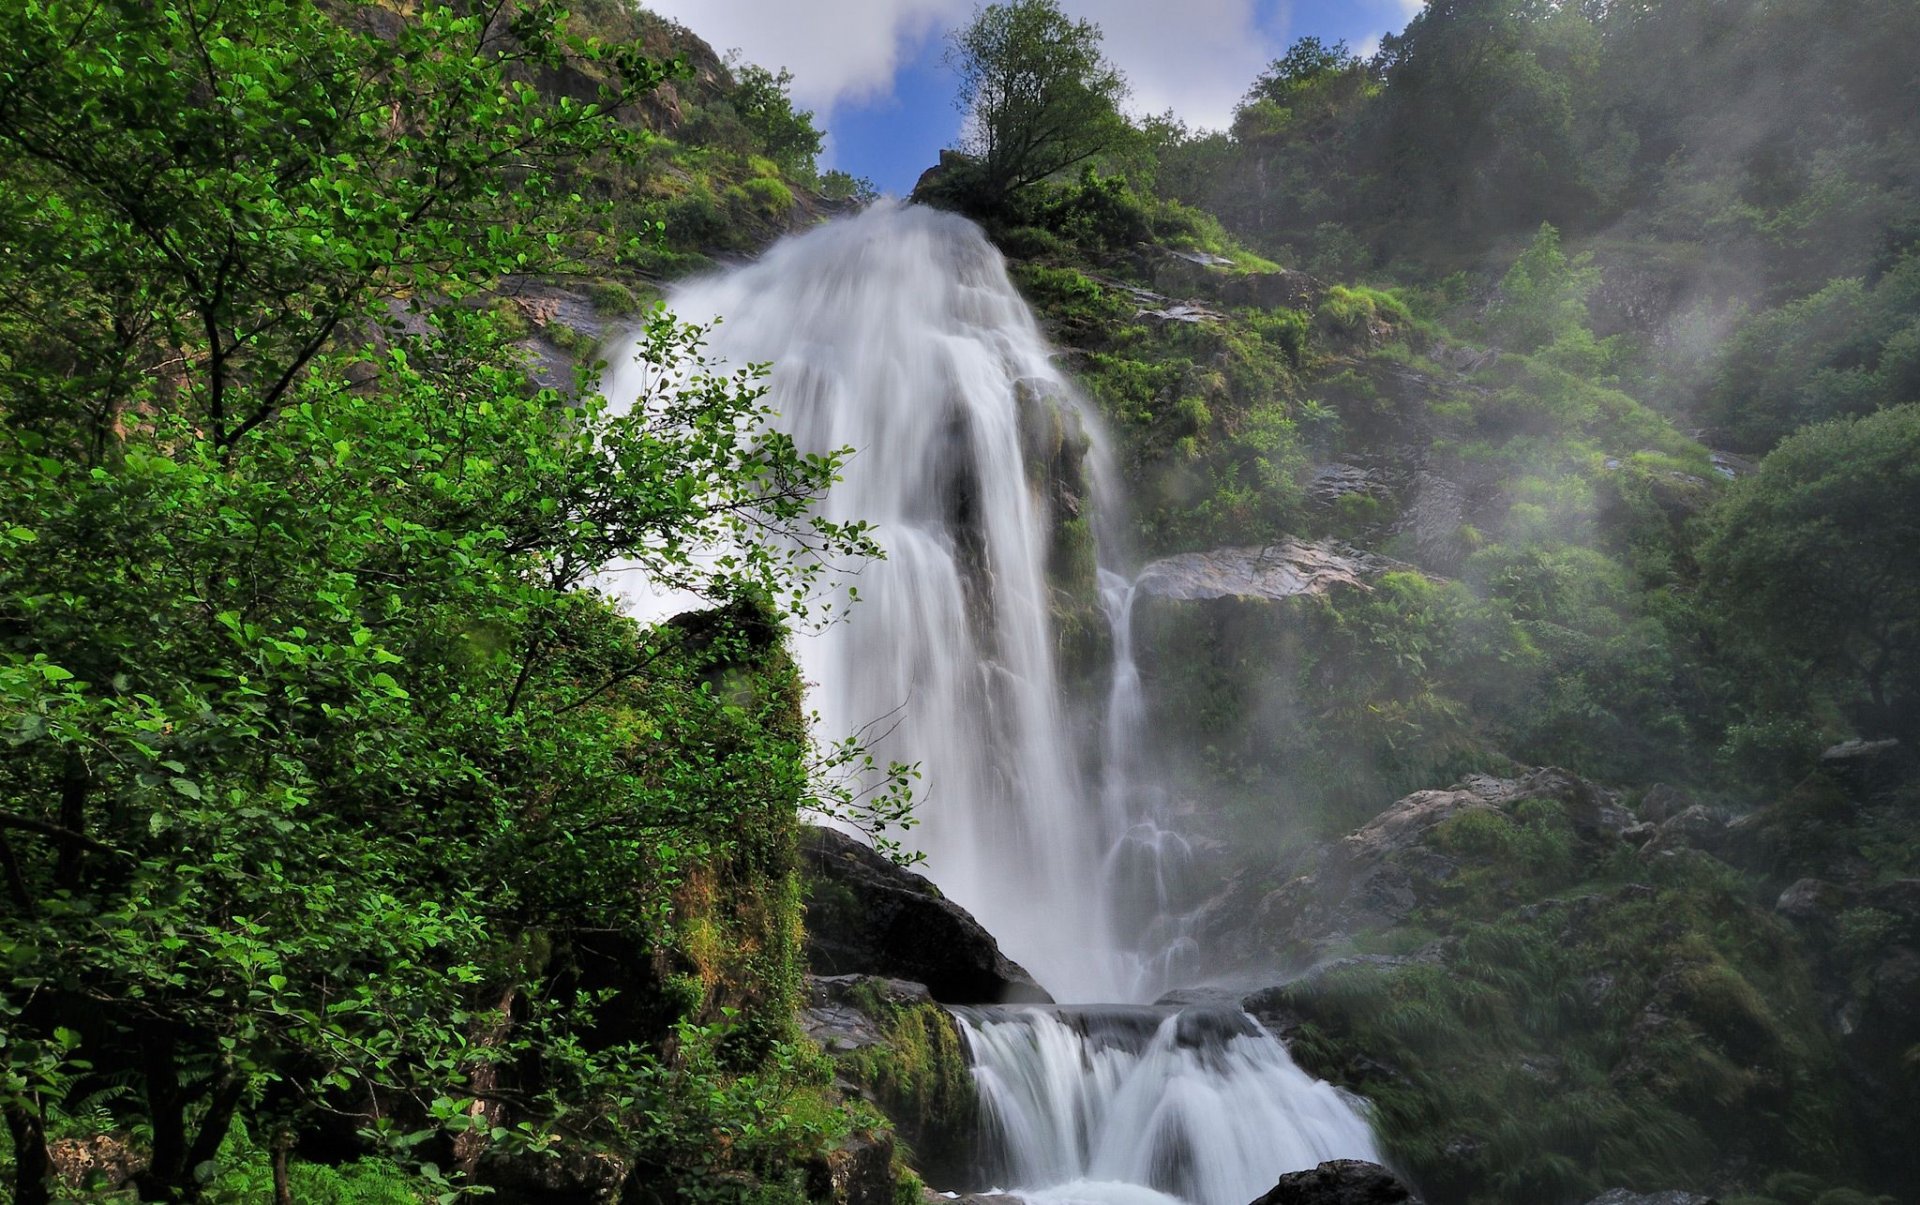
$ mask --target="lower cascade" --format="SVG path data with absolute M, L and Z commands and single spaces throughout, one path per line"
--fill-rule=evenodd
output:
M 710 352 L 732 366 L 772 362 L 769 402 L 802 451 L 855 450 L 821 509 L 832 518 L 870 521 L 888 558 L 863 570 L 849 618 L 796 644 L 829 738 L 865 732 L 875 758 L 920 763 L 925 787 L 913 842 L 941 891 L 972 912 L 1055 997 L 1081 1006 L 956 1009 L 971 1050 L 984 1119 L 979 1174 L 1044 1205 L 1245 1205 L 1282 1175 L 1335 1157 L 1379 1158 L 1369 1124 L 1355 1101 L 1298 1069 L 1278 1040 L 1241 1012 L 1143 1006 L 1175 985 L 1192 955 L 1180 901 L 1192 899 L 1189 850 L 1141 762 L 1144 697 L 1131 652 L 1132 584 L 1116 532 L 1125 507 L 1095 417 L 1065 377 L 997 251 L 974 224 L 950 214 L 887 203 L 783 241 L 757 262 L 679 287 L 668 303 L 683 320 L 725 319 L 710 335 Z M 1067 521 L 1095 544 L 1094 607 L 1109 627 L 1109 663 L 1094 688 L 1069 697 L 1056 662 L 1052 571 Z M 616 358 L 609 396 L 635 396 L 632 385 Z
M 1111 1007 L 955 1009 L 972 1050 L 990 1158 L 982 1171 L 1038 1205 L 1134 1205 L 1171 1198 L 1199 1205 L 1246 1205 L 1272 1186 L 1278 1175 L 1336 1158 L 1380 1159 L 1370 1127 L 1345 1094 L 1297 1068 L 1281 1043 L 1246 1014 L 1230 1010 Z

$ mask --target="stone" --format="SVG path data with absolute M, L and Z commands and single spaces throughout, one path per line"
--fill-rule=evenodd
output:
M 965 909 L 945 898 L 928 879 L 896 864 L 839 830 L 809 826 L 800 838 L 802 869 L 808 882 L 807 947 L 810 969 L 819 976 L 872 975 L 924 984 L 934 1000 L 947 1004 L 1052 1003 L 1052 999 L 1025 970 L 1003 955 L 993 937 Z
M 1914 760 L 1899 740 L 1888 739 L 1876 741 L 1853 740 L 1827 748 L 1820 756 L 1820 768 L 1840 783 L 1854 799 L 1861 801 L 1879 801 L 1911 780 L 1915 770 Z
M 884 1133 L 852 1136 L 834 1149 L 812 1160 L 806 1171 L 806 1200 L 824 1205 L 894 1205 L 896 1182 L 893 1170 L 895 1146 L 892 1134 Z
M 1774 909 L 1787 918 L 1801 923 L 1824 924 L 1831 923 L 1844 905 L 1844 894 L 1838 886 L 1815 878 L 1802 878 L 1781 892 Z
M 800 1022 L 807 1035 L 831 1053 L 842 1054 L 885 1044 L 887 1036 L 866 1006 L 872 1001 L 907 1008 L 933 1001 L 925 984 L 877 976 L 852 974 L 835 976 L 808 975 L 806 979 L 807 1000 L 800 1012 Z
M 1323 595 L 1337 588 L 1370 589 L 1371 579 L 1404 566 L 1385 557 L 1359 551 L 1333 540 L 1304 541 L 1288 538 L 1260 547 L 1230 547 L 1207 552 L 1181 554 L 1154 561 L 1141 570 L 1136 587 L 1145 596 L 1174 601 L 1201 601 L 1227 599 L 1274 601 L 1301 595 Z
M 1410 793 L 1350 835 L 1320 848 L 1276 888 L 1241 875 L 1199 909 L 1193 921 L 1196 940 L 1232 964 L 1275 964 L 1301 969 L 1318 965 L 1360 933 L 1388 929 L 1405 921 L 1419 909 L 1440 903 L 1461 868 L 1454 856 L 1428 843 L 1436 828 L 1472 811 L 1505 815 L 1524 800 L 1549 799 L 1561 805 L 1579 840 L 1582 858 L 1598 857 L 1624 839 L 1634 822 L 1615 794 L 1557 767 L 1543 767 L 1515 780 L 1473 774 L 1451 788 Z
M 1662 783 L 1656 784 L 1647 791 L 1637 811 L 1641 819 L 1657 825 L 1694 805 L 1694 798 L 1685 790 Z
M 1283 1175 L 1274 1188 L 1258 1198 L 1251 1205 L 1418 1205 L 1419 1200 L 1408 1186 L 1384 1166 L 1366 1161 L 1342 1159 L 1323 1162 L 1315 1168 Z
M 1587 1205 L 1719 1205 L 1713 1198 L 1683 1191 L 1673 1190 L 1642 1194 L 1624 1189 L 1613 1189 L 1593 1199 Z
M 1386 491 L 1374 470 L 1351 464 L 1331 463 L 1317 466 L 1306 490 L 1309 501 L 1320 506 L 1332 506 L 1342 498 L 1354 495 L 1377 497 Z
M 1422 471 L 1415 476 L 1402 523 L 1422 564 L 1432 566 L 1442 572 L 1450 572 L 1465 555 L 1467 544 L 1461 533 L 1467 517 L 1467 493 L 1458 483 Z

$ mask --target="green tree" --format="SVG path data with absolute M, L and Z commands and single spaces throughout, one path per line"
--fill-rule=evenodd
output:
M 1121 142 L 1130 130 L 1118 108 L 1128 91 L 1123 76 L 1101 53 L 1098 25 L 1068 19 L 1054 0 L 1016 0 L 979 9 L 970 25 L 951 34 L 948 61 L 961 78 L 957 104 L 968 117 L 964 148 L 978 159 L 977 189 L 986 204 L 997 204 L 1013 192 L 1089 160 Z
M 745 1161 L 782 1128 L 773 1074 L 791 1003 L 791 923 L 766 926 L 767 1026 L 722 1033 L 717 1002 L 624 999 L 568 977 L 579 941 L 615 942 L 630 966 L 651 966 L 675 947 L 676 889 L 695 865 L 788 890 L 792 817 L 808 787 L 804 726 L 779 646 L 781 610 L 798 607 L 821 557 L 872 553 L 862 527 L 817 522 L 809 506 L 837 468 L 769 430 L 756 377 L 703 365 L 699 332 L 656 315 L 640 349 L 660 369 L 651 395 L 611 406 L 584 376 L 570 396 L 529 386 L 528 364 L 485 310 L 458 302 L 513 272 L 560 266 L 594 224 L 570 183 L 582 166 L 634 147 L 618 108 L 664 75 L 660 64 L 568 34 L 564 10 L 538 3 L 475 15 L 429 4 L 403 22 L 382 8 L 174 0 L 168 3 L 28 4 L 0 19 L 0 675 L 0 1103 L 14 1156 L 16 1205 L 48 1201 L 46 1137 L 89 1102 L 151 1135 L 142 1199 L 196 1199 L 236 1115 L 275 1147 L 280 1181 L 293 1136 L 322 1117 L 365 1126 L 401 1152 L 446 1136 L 462 1169 L 488 1144 L 550 1151 L 558 1141 Z M 707 621 L 641 629 L 592 588 L 592 576 L 613 560 L 729 605 Z M 596 103 L 545 96 L 526 80 L 562 68 L 609 81 Z M 639 1037 L 680 1020 L 677 1062 Z
M 1869 416 L 1820 424 L 1790 436 L 1765 458 L 1757 475 L 1737 484 L 1712 513 L 1711 531 L 1699 554 L 1711 589 L 1721 608 L 1757 643 L 1807 664 L 1869 735 L 1920 736 L 1920 509 L 1920 405 L 1906 405 Z

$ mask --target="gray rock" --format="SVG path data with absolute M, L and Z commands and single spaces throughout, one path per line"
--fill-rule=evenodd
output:
M 1418 1199 L 1407 1185 L 1386 1168 L 1370 1162 L 1343 1159 L 1324 1162 L 1315 1168 L 1283 1175 L 1275 1186 L 1251 1205 L 1418 1205 Z
M 1781 892 L 1774 909 L 1789 919 L 1804 923 L 1822 924 L 1831 922 L 1844 905 L 1844 894 L 1838 886 L 1815 878 L 1802 878 Z
M 1906 748 L 1896 739 L 1874 741 L 1853 740 L 1825 749 L 1820 756 L 1820 768 L 1841 782 L 1855 799 L 1863 801 L 1879 801 L 1912 779 L 1915 770 L 1914 759 Z
M 1633 823 L 1615 794 L 1561 769 L 1547 766 L 1516 780 L 1473 775 L 1451 788 L 1409 794 L 1350 835 L 1323 847 L 1278 888 L 1241 875 L 1201 908 L 1195 918 L 1195 940 L 1233 962 L 1273 964 L 1275 956 L 1296 966 L 1314 965 L 1358 934 L 1389 928 L 1442 899 L 1459 868 L 1454 858 L 1428 844 L 1431 836 L 1442 824 L 1474 811 L 1501 815 L 1529 799 L 1553 799 L 1562 805 L 1586 854 L 1597 855 L 1622 839 Z
M 1458 484 L 1429 473 L 1416 474 L 1402 527 L 1412 538 L 1415 549 L 1423 564 L 1431 565 L 1444 572 L 1449 571 L 1462 559 L 1468 549 L 1460 531 L 1466 521 L 1467 501 L 1465 490 Z
M 1003 955 L 993 937 L 963 908 L 942 896 L 929 880 L 894 863 L 842 832 L 811 826 L 803 830 L 800 841 L 803 873 L 808 880 L 807 945 L 810 970 L 821 976 L 872 975 L 924 984 L 935 1000 L 951 1004 L 1023 1002 L 1051 1002 L 1051 998 L 1024 969 Z
M 1684 1191 L 1673 1190 L 1643 1194 L 1624 1189 L 1613 1189 L 1592 1200 L 1588 1205 L 1717 1205 L 1715 1199 Z
M 1310 501 L 1321 506 L 1332 506 L 1344 497 L 1356 495 L 1374 497 L 1387 491 L 1375 471 L 1352 464 L 1331 463 L 1316 467 L 1307 488 L 1307 495 Z
M 1641 819 L 1657 825 L 1694 805 L 1694 798 L 1685 790 L 1662 783 L 1656 784 L 1648 790 L 1642 800 L 1638 811 Z
M 831 1053 L 847 1053 L 884 1044 L 888 1037 L 866 1006 L 872 1000 L 909 1007 L 933 1000 L 925 984 L 876 976 L 861 975 L 809 976 L 806 981 L 807 1002 L 800 1012 L 800 1022 L 807 1035 Z
M 1200 601 L 1232 598 L 1271 601 L 1302 595 L 1322 595 L 1336 588 L 1370 589 L 1370 580 L 1404 565 L 1389 559 L 1350 548 L 1338 541 L 1324 540 L 1309 542 L 1288 538 L 1263 547 L 1239 547 L 1172 556 L 1148 564 L 1138 577 L 1137 588 L 1146 596 L 1175 601 Z

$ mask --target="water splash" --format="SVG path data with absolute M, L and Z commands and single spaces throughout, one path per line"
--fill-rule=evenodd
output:
M 1025 1009 L 956 1009 L 973 1051 L 989 1142 L 999 1161 L 987 1173 L 1031 1201 L 1051 1205 L 1082 1201 L 1118 1205 L 1135 1200 L 1142 1187 L 1197 1205 L 1244 1205 L 1272 1187 L 1279 1175 L 1333 1158 L 1380 1158 L 1370 1128 L 1349 1097 L 1298 1069 L 1280 1043 L 1243 1012 L 1197 1009 Z

